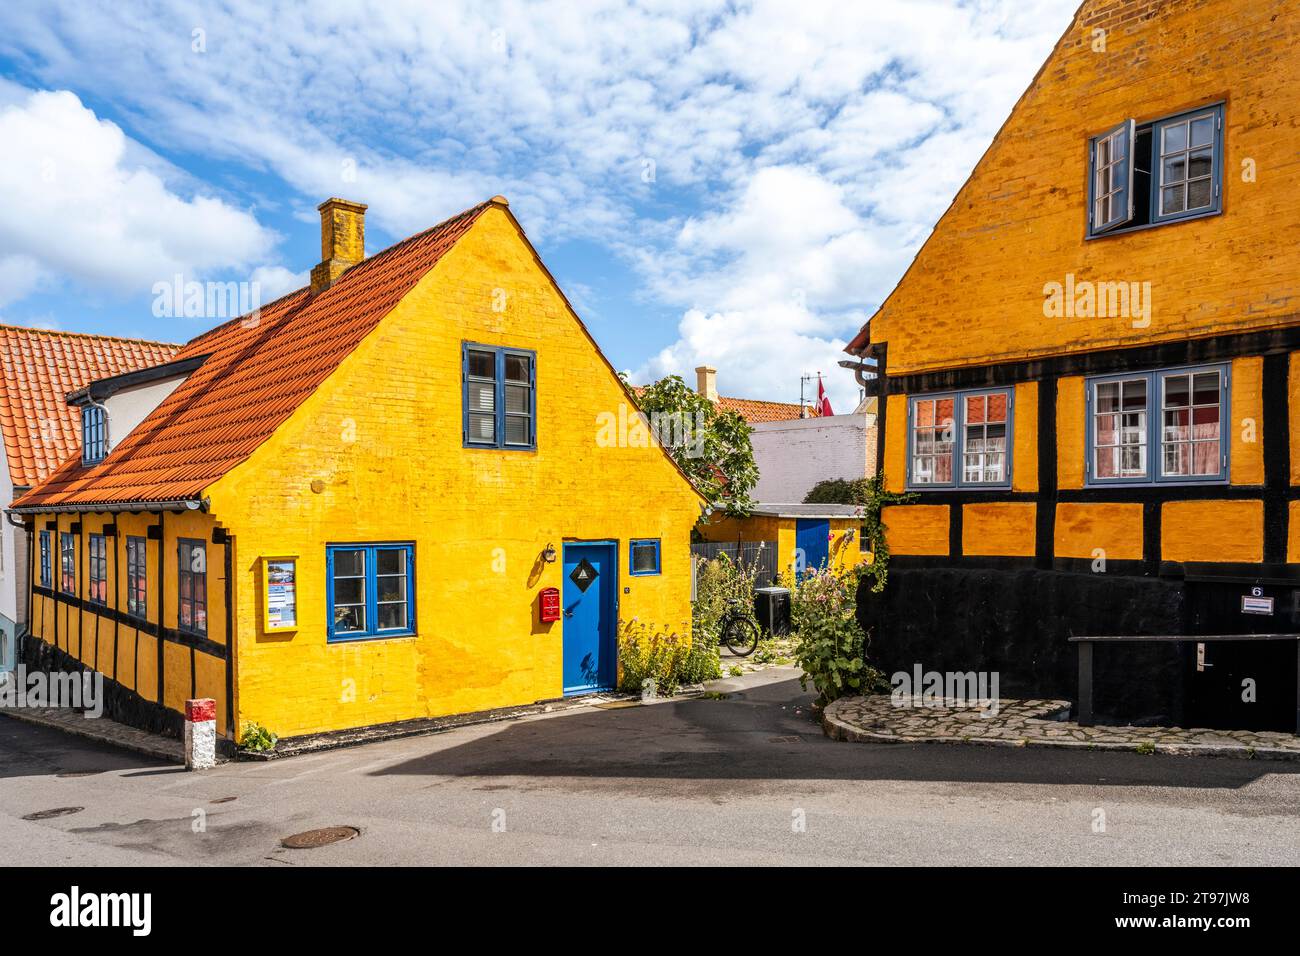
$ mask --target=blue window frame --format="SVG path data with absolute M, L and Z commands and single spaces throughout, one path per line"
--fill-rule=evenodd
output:
M 383 543 L 379 544 L 340 544 L 327 546 L 328 641 L 336 641 L 405 636 L 415 634 L 414 547 L 412 543 Z
M 178 630 L 200 635 L 206 634 L 207 585 L 206 574 L 206 545 L 202 540 L 182 538 L 178 540 L 177 584 L 178 588 Z
M 1010 388 L 909 396 L 908 409 L 908 447 L 907 486 L 918 490 L 961 487 L 982 488 L 1005 488 L 1010 486 L 1012 470 L 1013 392 Z
M 95 464 L 103 460 L 107 451 L 107 424 L 104 408 L 96 405 L 87 405 L 82 407 L 82 460 L 85 465 Z
M 107 558 L 106 537 L 101 533 L 88 535 L 88 569 L 89 573 L 88 588 L 86 597 L 89 602 L 102 605 L 107 603 Z
M 51 532 L 43 530 L 40 534 L 40 583 L 42 587 L 52 588 L 52 565 L 51 542 Z
M 657 575 L 661 573 L 660 554 L 660 539 L 632 539 L 630 543 L 629 556 L 630 562 L 629 573 L 633 576 Z
M 1086 387 L 1087 442 L 1086 481 L 1091 486 L 1158 484 L 1196 484 L 1228 481 L 1227 419 L 1229 408 L 1230 366 L 1223 364 L 1140 372 L 1089 378 Z
M 141 618 L 147 618 L 147 543 L 144 537 L 128 535 L 126 544 L 127 552 L 127 614 Z
M 74 533 L 68 532 L 61 532 L 60 542 L 61 558 L 61 574 L 60 589 L 64 594 L 76 594 L 76 546 Z
M 1222 211 L 1223 141 L 1223 103 L 1219 103 L 1140 124 L 1131 119 L 1089 140 L 1088 233 L 1089 238 L 1168 222 L 1216 214 Z
M 470 343 L 463 343 L 462 367 L 463 375 L 463 442 L 466 447 L 530 450 L 536 449 L 536 356 L 532 351 Z

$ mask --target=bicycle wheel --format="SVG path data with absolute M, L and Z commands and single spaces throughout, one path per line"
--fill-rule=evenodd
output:
M 722 633 L 722 641 L 731 651 L 735 656 L 742 657 L 752 654 L 757 647 L 760 637 L 758 629 L 753 623 L 744 618 L 736 617 L 727 622 Z

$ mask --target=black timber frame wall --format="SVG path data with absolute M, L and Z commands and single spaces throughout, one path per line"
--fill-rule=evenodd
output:
M 1083 571 L 1091 569 L 1087 559 L 1057 558 L 1054 553 L 1056 505 L 1060 502 L 1107 502 L 1140 503 L 1143 507 L 1143 559 L 1107 562 L 1108 573 L 1152 576 L 1180 571 L 1161 560 L 1161 507 L 1165 502 L 1189 500 L 1264 500 L 1264 548 L 1262 565 L 1237 568 L 1243 573 L 1265 573 L 1286 564 L 1290 502 L 1300 499 L 1300 488 L 1290 485 L 1290 405 L 1288 397 L 1290 352 L 1300 351 L 1299 326 L 1260 332 L 1221 335 L 1103 351 L 1075 353 L 1036 360 L 956 368 L 889 376 L 887 363 L 888 343 L 874 344 L 869 351 L 879 362 L 873 390 L 878 400 L 877 469 L 885 468 L 888 396 L 1005 387 L 1032 382 L 1038 383 L 1037 437 L 1038 461 L 1038 491 L 955 489 L 920 492 L 915 504 L 949 505 L 949 555 L 939 556 L 892 555 L 890 561 L 901 567 L 1030 568 Z M 1227 485 L 1059 489 L 1058 485 L 1057 386 L 1059 379 L 1218 363 L 1246 357 L 1263 357 L 1262 382 L 1264 485 Z M 1033 558 L 968 556 L 962 554 L 962 505 L 983 502 L 1036 503 L 1035 552 Z M 1225 418 L 1224 429 L 1237 427 Z

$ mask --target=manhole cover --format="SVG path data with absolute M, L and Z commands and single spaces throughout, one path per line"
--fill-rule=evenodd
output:
M 73 778 L 86 777 L 96 775 L 100 772 L 97 771 L 69 771 L 56 774 L 57 778 Z
M 281 840 L 282 847 L 293 849 L 309 849 L 349 840 L 359 835 L 359 829 L 348 826 L 337 826 L 312 830 L 292 835 Z
M 787 735 L 785 736 L 777 736 L 769 738 L 769 742 L 776 743 L 797 743 L 802 742 L 802 737 L 797 735 Z
M 238 798 L 234 796 L 227 796 L 214 799 L 209 802 L 212 804 L 221 804 L 235 801 Z
M 61 807 L 36 812 L 24 815 L 22 819 L 29 821 L 34 821 L 48 819 L 77 813 L 83 811 L 84 807 Z

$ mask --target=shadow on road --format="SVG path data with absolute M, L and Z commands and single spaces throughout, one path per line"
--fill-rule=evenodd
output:
M 152 771 L 169 766 L 156 759 L 46 727 L 20 721 L 0 714 L 0 778 L 43 776 L 90 776 L 101 773 L 133 769 Z
M 612 710 L 588 710 L 555 719 L 510 723 L 491 735 L 386 767 L 374 774 L 572 778 L 628 782 L 628 790 L 639 792 L 638 780 L 739 781 L 826 780 L 971 782 L 1208 788 L 1238 788 L 1267 774 L 1300 772 L 1294 763 L 1219 758 L 933 744 L 904 745 L 840 743 L 827 740 L 809 713 L 813 695 L 802 691 L 796 679 L 756 687 L 719 699 L 695 699 Z

